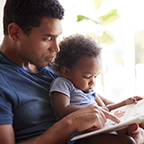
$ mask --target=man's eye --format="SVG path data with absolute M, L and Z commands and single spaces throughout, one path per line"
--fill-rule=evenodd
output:
M 48 41 L 52 40 L 52 37 L 48 37 L 43 39 L 46 41 Z

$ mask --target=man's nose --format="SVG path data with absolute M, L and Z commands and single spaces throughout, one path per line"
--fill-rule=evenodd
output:
M 57 39 L 55 39 L 52 44 L 51 47 L 51 49 L 50 50 L 57 53 L 58 52 L 60 51 L 59 45 L 58 44 Z
M 60 50 L 59 46 L 56 42 L 55 48 L 54 46 L 54 51 L 57 52 L 61 51 Z

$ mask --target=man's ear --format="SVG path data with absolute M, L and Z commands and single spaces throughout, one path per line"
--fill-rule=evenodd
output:
M 8 30 L 9 34 L 11 38 L 15 41 L 17 41 L 18 40 L 21 29 L 16 23 L 11 23 L 10 25 L 9 23 Z
M 67 78 L 68 78 L 70 74 L 70 70 L 65 66 L 62 66 L 60 69 L 60 70 L 62 77 Z

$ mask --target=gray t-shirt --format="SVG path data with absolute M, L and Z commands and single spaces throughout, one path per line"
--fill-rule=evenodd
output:
M 54 91 L 62 93 L 66 95 L 70 98 L 70 104 L 74 105 L 87 106 L 91 105 L 92 104 L 96 104 L 95 98 L 96 99 L 97 94 L 93 89 L 91 92 L 87 93 L 85 93 L 79 89 L 75 87 L 74 86 L 72 82 L 67 79 L 62 77 L 59 77 L 55 79 L 52 83 L 50 89 L 50 97 L 52 102 L 52 92 L 54 92 Z

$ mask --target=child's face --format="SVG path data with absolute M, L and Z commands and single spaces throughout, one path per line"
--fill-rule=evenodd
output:
M 99 57 L 88 57 L 84 56 L 82 57 L 78 60 L 78 61 L 75 66 L 73 66 L 70 70 L 70 74 L 68 78 L 74 85 L 76 87 L 82 90 L 82 91 L 87 92 L 91 91 L 96 84 L 96 77 L 100 74 L 101 68 L 101 62 Z

